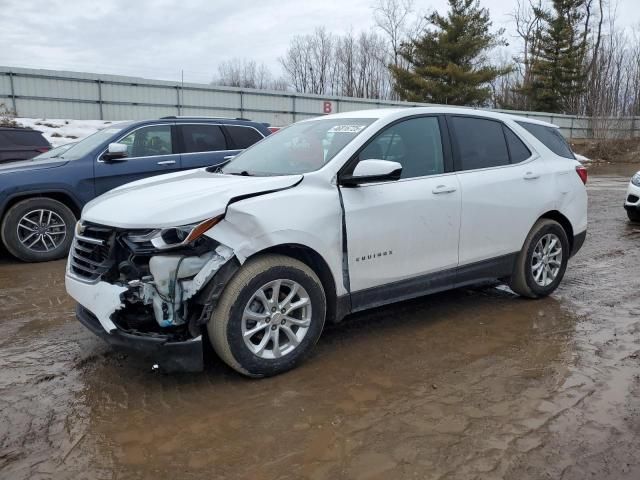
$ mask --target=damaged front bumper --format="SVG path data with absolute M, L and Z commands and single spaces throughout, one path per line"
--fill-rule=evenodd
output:
M 129 233 L 101 226 L 89 225 L 75 237 L 67 267 L 65 281 L 67 293 L 78 302 L 76 316 L 82 324 L 109 344 L 143 356 L 151 361 L 152 365 L 164 371 L 200 371 L 203 367 L 202 327 L 206 324 L 214 305 L 228 278 L 235 270 L 235 262 L 228 262 L 234 255 L 231 249 L 204 238 L 196 247 L 165 252 L 150 249 L 147 243 L 137 245 L 127 241 Z
M 101 338 L 112 346 L 134 353 L 150 360 L 153 365 L 168 373 L 175 372 L 200 372 L 203 368 L 203 353 L 202 336 L 181 341 L 173 341 L 171 337 L 166 335 L 124 331 L 117 328 L 108 333 L 95 316 L 86 308 L 79 304 L 76 307 L 76 315 L 78 320 L 93 333 Z

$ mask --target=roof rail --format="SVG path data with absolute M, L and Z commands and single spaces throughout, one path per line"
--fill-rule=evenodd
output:
M 215 119 L 232 120 L 251 121 L 250 119 L 246 118 L 239 117 L 235 118 L 229 117 L 222 117 L 200 116 L 192 116 L 194 115 L 186 116 L 179 116 L 171 115 L 173 116 L 168 116 L 160 117 L 160 119 Z

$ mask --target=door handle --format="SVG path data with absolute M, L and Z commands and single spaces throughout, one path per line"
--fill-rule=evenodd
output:
M 530 171 L 528 172 L 526 172 L 523 178 L 526 180 L 534 180 L 539 178 L 540 176 L 540 175 Z
M 237 155 L 231 155 L 223 157 L 224 160 L 227 161 L 225 160 L 230 160 L 234 158 Z
M 157 162 L 157 165 L 172 165 L 176 163 L 176 161 L 174 160 L 167 160 L 165 161 L 161 161 Z
M 433 194 L 441 194 L 452 193 L 456 191 L 457 190 L 456 188 L 452 186 L 442 185 L 437 185 L 432 191 Z

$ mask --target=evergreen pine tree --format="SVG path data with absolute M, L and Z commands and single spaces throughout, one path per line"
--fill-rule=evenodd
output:
M 527 96 L 529 107 L 535 111 L 542 111 L 554 113 L 574 113 L 577 109 L 576 101 L 585 88 L 586 76 L 584 61 L 586 50 L 586 36 L 581 30 L 584 17 L 583 8 L 585 0 L 553 0 L 553 12 L 536 9 L 536 14 L 542 18 L 544 25 L 532 51 L 531 83 L 520 90 Z
M 448 0 L 449 10 L 446 17 L 436 12 L 427 17 L 427 27 L 422 35 L 403 45 L 401 53 L 409 64 L 408 68 L 390 66 L 397 92 L 403 100 L 418 101 L 443 104 L 476 106 L 485 104 L 491 95 L 489 82 L 509 72 L 509 68 L 500 68 L 488 64 L 486 54 L 492 47 L 504 43 L 501 39 L 502 31 L 493 34 L 490 30 L 492 25 L 488 10 L 480 7 L 478 0 Z

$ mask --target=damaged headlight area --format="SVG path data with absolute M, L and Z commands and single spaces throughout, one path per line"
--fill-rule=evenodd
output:
M 161 250 L 165 250 L 183 247 L 193 242 L 201 237 L 204 233 L 212 228 L 223 219 L 222 215 L 195 224 L 147 231 L 142 233 L 136 232 L 128 234 L 127 238 L 135 244 L 142 244 L 149 243 L 155 248 Z
M 120 306 L 110 314 L 108 320 L 120 329 L 131 332 L 171 334 L 175 337 L 185 339 L 199 335 L 199 327 L 207 315 L 207 300 L 201 291 L 224 265 L 233 257 L 233 250 L 203 235 L 223 218 L 216 217 L 193 225 L 162 229 L 136 230 L 125 230 L 87 223 L 80 224 L 77 229 L 69 260 L 69 274 L 83 282 L 97 285 L 105 283 L 119 287 Z M 96 311 L 94 300 L 76 298 L 88 311 Z M 102 302 L 96 297 L 95 303 Z

